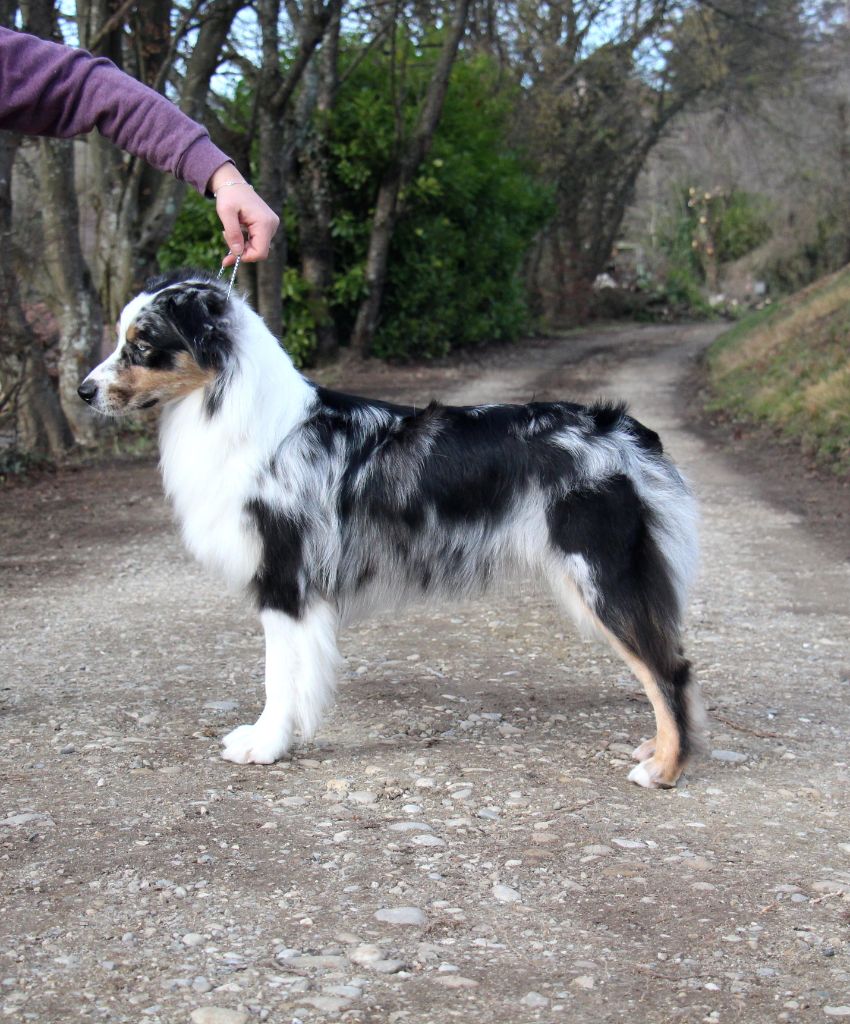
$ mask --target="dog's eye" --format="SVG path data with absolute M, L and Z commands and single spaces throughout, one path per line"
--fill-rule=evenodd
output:
M 139 356 L 143 357 L 147 355 L 151 350 L 151 346 L 144 342 L 136 342 L 134 346 L 135 351 Z

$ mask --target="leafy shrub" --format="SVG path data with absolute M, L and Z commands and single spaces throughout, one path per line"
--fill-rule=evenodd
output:
M 760 246 L 772 235 L 763 198 L 734 189 L 731 193 L 717 195 L 716 199 L 708 204 L 709 213 L 709 231 L 713 238 L 718 262 L 723 263 L 737 260 Z
M 191 267 L 217 269 L 225 252 L 221 232 L 221 224 L 216 214 L 214 203 L 202 197 L 192 190 L 186 194 L 180 213 L 168 241 L 159 249 L 158 256 L 159 267 L 164 271 L 180 267 Z
M 488 59 L 476 58 L 457 65 L 430 158 L 412 187 L 405 217 L 399 225 L 392 244 L 383 317 L 374 341 L 375 354 L 386 356 L 441 355 L 453 348 L 476 346 L 491 340 L 514 340 L 528 324 L 525 291 L 518 273 L 524 253 L 549 213 L 549 197 L 534 180 L 519 154 L 505 143 L 510 94 L 497 86 L 497 71 Z
M 315 321 L 310 309 L 307 297 L 307 285 L 295 267 L 288 267 L 284 269 L 282 293 L 284 308 L 284 320 L 285 326 L 283 340 L 288 353 L 298 367 L 309 362 L 315 349 Z
M 665 287 L 670 303 L 702 315 L 711 310 L 705 295 L 705 286 L 710 283 L 709 269 L 741 258 L 765 242 L 771 235 L 768 213 L 762 198 L 739 190 L 703 192 L 693 188 L 679 190 L 676 210 L 660 228 L 660 245 L 668 260 Z

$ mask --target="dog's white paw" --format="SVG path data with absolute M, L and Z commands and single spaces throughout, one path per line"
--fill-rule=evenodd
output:
M 681 772 L 680 768 L 670 768 L 659 763 L 654 756 L 636 765 L 630 772 L 628 776 L 629 780 L 644 788 L 674 788 Z
M 271 730 L 260 725 L 241 725 L 224 737 L 222 741 L 224 748 L 221 753 L 222 758 L 238 764 L 271 764 L 283 757 L 288 751 L 290 744 L 290 737 L 279 729 Z

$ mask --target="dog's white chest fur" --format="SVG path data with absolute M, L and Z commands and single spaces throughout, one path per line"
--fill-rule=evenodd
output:
M 161 468 L 164 485 L 181 525 L 184 542 L 192 554 L 237 589 L 247 587 L 258 570 L 263 548 L 248 510 L 249 501 L 264 492 L 264 469 L 294 428 L 302 422 L 314 395 L 312 387 L 299 375 L 260 320 L 249 308 L 234 308 L 232 315 L 242 329 L 233 343 L 240 360 L 215 415 L 210 415 L 204 407 L 205 395 L 200 389 L 164 409 L 160 427 Z M 287 500 L 282 488 L 274 498 L 279 503 Z
M 202 409 L 203 393 L 197 392 L 166 410 L 162 417 L 160 439 L 162 476 L 166 493 L 171 500 L 182 530 L 183 539 L 190 552 L 202 563 L 219 574 L 233 587 L 246 587 L 257 570 L 261 552 L 259 538 L 245 511 L 246 498 L 256 486 L 260 456 L 251 440 L 221 436 L 220 421 L 210 420 Z

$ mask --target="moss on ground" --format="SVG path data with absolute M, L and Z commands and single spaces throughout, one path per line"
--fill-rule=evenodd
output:
M 708 409 L 723 412 L 734 418 L 762 423 L 777 431 L 784 438 L 801 443 L 802 450 L 841 475 L 850 475 L 850 268 L 846 268 L 781 301 L 742 320 L 718 339 L 708 352 L 709 380 L 712 394 Z

